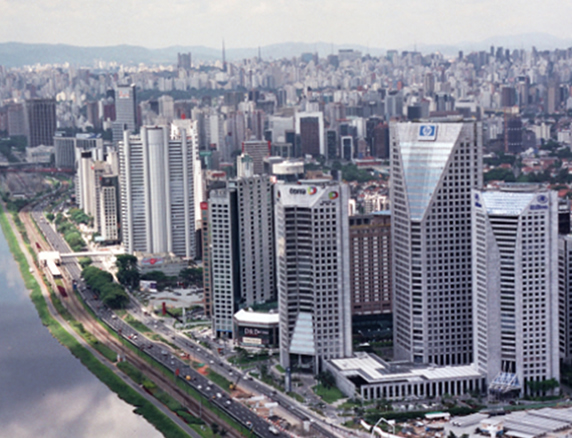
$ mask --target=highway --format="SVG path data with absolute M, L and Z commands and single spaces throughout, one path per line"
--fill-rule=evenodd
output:
M 278 431 L 265 419 L 252 412 L 249 408 L 229 397 L 226 391 L 216 385 L 184 362 L 172 351 L 162 343 L 152 341 L 136 331 L 95 298 L 85 285 L 81 276 L 81 270 L 75 259 L 62 260 L 62 266 L 66 268 L 71 278 L 78 286 L 78 290 L 85 302 L 100 319 L 138 348 L 142 352 L 152 357 L 175 374 L 178 369 L 178 378 L 201 394 L 213 404 L 228 414 L 259 437 L 287 436 L 285 432 Z M 231 381 L 235 381 L 240 377 L 242 389 L 263 395 L 279 404 L 293 415 L 303 421 L 311 421 L 311 427 L 317 436 L 323 436 L 329 438 L 338 438 L 340 434 L 333 433 L 316 418 L 306 413 L 288 397 L 275 390 L 244 375 L 222 362 L 208 350 L 187 338 L 177 334 L 159 319 L 143 312 L 136 300 L 131 300 L 127 310 L 150 329 L 164 336 L 173 344 L 205 363 L 211 368 Z M 42 205 L 37 205 L 31 213 L 36 223 L 54 250 L 63 253 L 72 252 L 63 238 L 45 219 L 42 210 Z
M 270 431 L 271 424 L 240 403 L 233 401 L 228 395 L 226 391 L 216 385 L 184 362 L 162 343 L 152 341 L 145 337 L 115 315 L 112 311 L 97 300 L 84 284 L 79 265 L 72 259 L 63 264 L 67 270 L 72 280 L 76 281 L 80 294 L 86 303 L 101 320 L 111 327 L 143 352 L 152 357 L 174 373 L 179 369 L 179 378 L 201 394 L 212 403 L 224 411 L 247 428 L 251 429 L 256 436 L 268 438 L 284 435 L 281 431 L 274 433 Z M 44 219 L 41 207 L 37 207 L 32 213 L 34 219 L 54 250 L 64 253 L 71 252 L 67 244 L 63 239 Z M 130 310 L 140 311 L 139 306 L 132 303 Z M 189 346 L 194 348 L 190 341 Z

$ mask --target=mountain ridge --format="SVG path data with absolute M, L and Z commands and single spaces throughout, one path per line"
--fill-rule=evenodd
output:
M 78 66 L 92 67 L 97 66 L 97 61 L 130 65 L 144 64 L 177 64 L 177 52 L 191 52 L 193 60 L 210 61 L 222 59 L 222 50 L 200 45 L 192 46 L 178 45 L 153 49 L 140 46 L 123 44 L 111 46 L 77 46 L 65 44 L 6 42 L 0 44 L 0 65 L 7 67 L 19 67 L 38 64 L 61 64 L 68 63 Z M 467 41 L 456 44 L 432 44 L 422 43 L 402 47 L 397 50 L 417 50 L 423 53 L 440 52 L 448 56 L 454 56 L 460 51 L 489 50 L 490 46 L 517 49 L 523 48 L 528 50 L 534 45 L 539 50 L 560 48 L 564 49 L 572 46 L 572 39 L 559 38 L 545 33 L 529 33 L 525 34 L 491 37 L 478 42 Z M 260 47 L 261 56 L 265 59 L 276 59 L 293 57 L 305 52 L 316 53 L 323 57 L 342 49 L 352 49 L 359 50 L 364 54 L 379 56 L 384 54 L 386 50 L 378 47 L 368 47 L 357 44 L 336 44 L 321 42 L 310 43 L 298 42 L 284 42 Z M 258 56 L 258 48 L 226 48 L 226 60 L 238 60 Z

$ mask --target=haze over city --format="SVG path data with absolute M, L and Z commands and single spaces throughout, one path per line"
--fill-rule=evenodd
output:
M 457 44 L 465 42 L 479 42 L 491 37 L 527 34 L 548 34 L 561 39 L 569 38 L 569 20 L 572 10 L 571 2 L 555 0 L 529 1 L 506 0 L 501 2 L 490 0 L 391 0 L 387 1 L 367 0 L 356 1 L 278 0 L 271 1 L 249 0 L 134 1 L 117 2 L 110 0 L 97 1 L 36 0 L 26 1 L 0 0 L 0 42 L 14 41 L 32 43 L 58 43 L 85 46 L 103 46 L 125 44 L 156 48 L 178 45 L 201 45 L 219 48 L 223 37 L 228 48 L 256 47 L 288 41 L 312 43 L 321 41 L 336 44 L 359 44 L 364 46 L 401 49 L 426 44 Z M 529 43 L 524 38 L 516 37 L 514 47 Z

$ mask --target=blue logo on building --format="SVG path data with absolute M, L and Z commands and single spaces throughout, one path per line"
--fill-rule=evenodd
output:
M 537 198 L 537 200 L 539 203 L 544 204 L 548 202 L 548 197 L 545 195 L 539 195 Z
M 436 139 L 437 129 L 437 125 L 433 124 L 423 124 L 419 126 L 418 139 L 421 140 L 427 141 L 431 141 Z

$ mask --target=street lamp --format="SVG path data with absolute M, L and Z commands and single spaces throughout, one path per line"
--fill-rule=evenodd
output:
M 394 436 L 395 434 L 395 420 L 386 420 L 385 418 L 381 417 L 379 419 L 372 428 L 370 438 L 373 438 L 375 434 L 375 428 L 382 422 L 386 423 L 387 424 L 392 427 L 392 432 Z

